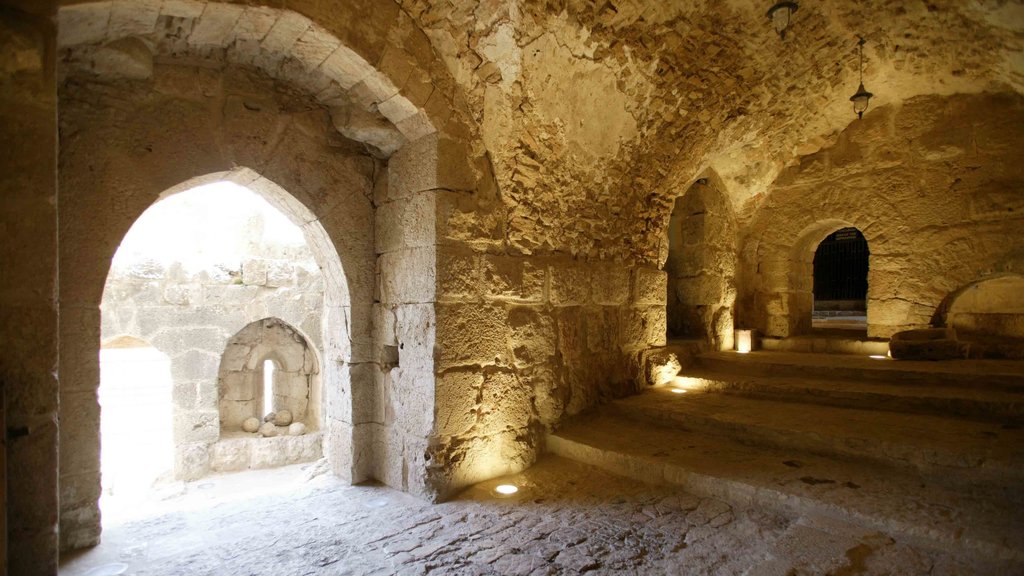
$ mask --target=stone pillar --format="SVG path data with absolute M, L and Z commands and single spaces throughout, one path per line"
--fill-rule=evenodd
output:
M 58 453 L 57 316 L 55 299 L 57 279 L 57 208 L 56 201 L 57 131 L 55 59 L 55 2 L 43 0 L 4 0 L 0 10 L 0 101 L 0 237 L 0 351 L 0 379 L 6 392 L 6 541 L 4 563 L 9 574 L 57 574 L 58 503 L 57 480 Z

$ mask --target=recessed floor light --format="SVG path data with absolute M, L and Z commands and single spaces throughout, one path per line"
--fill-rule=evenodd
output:
M 672 387 L 671 392 L 677 394 L 682 394 L 687 392 L 687 390 L 679 388 L 673 388 Z
M 517 486 L 509 484 L 501 484 L 496 486 L 494 490 L 494 494 L 501 496 L 510 496 L 515 494 L 520 490 Z

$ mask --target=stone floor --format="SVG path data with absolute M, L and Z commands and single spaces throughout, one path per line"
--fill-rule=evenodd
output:
M 61 573 L 70 576 L 128 574 L 178 575 L 437 574 L 740 574 L 763 575 L 814 574 L 986 574 L 998 567 L 971 565 L 944 552 L 917 549 L 881 534 L 822 517 L 788 518 L 760 510 L 740 510 L 720 501 L 693 496 L 671 487 L 646 485 L 551 455 L 521 474 L 503 479 L 523 488 L 515 497 L 499 498 L 492 492 L 497 480 L 472 488 L 453 501 L 433 506 L 394 490 L 377 486 L 348 487 L 320 472 L 323 466 L 305 465 L 219 476 L 182 486 L 130 516 L 107 519 L 101 546 L 62 558 Z

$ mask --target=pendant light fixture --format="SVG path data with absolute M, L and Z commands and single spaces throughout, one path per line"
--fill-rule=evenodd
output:
M 784 41 L 786 32 L 789 26 L 792 14 L 796 12 L 798 8 L 797 2 L 791 1 L 781 1 L 773 5 L 767 12 L 767 16 L 772 22 L 776 31 L 780 36 Z
M 864 113 L 868 107 L 869 101 L 873 94 L 867 91 L 864 86 L 863 79 L 863 46 L 865 43 L 864 37 L 859 37 L 858 45 L 859 51 L 859 66 L 860 82 L 857 92 L 849 98 L 853 105 L 854 112 L 858 115 L 858 119 L 862 118 Z

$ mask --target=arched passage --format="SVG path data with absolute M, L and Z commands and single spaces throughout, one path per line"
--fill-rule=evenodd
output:
M 869 260 L 869 247 L 862 233 L 853 226 L 834 231 L 818 244 L 813 259 L 813 298 L 812 328 L 834 328 L 866 330 L 867 300 Z
M 700 178 L 675 202 L 668 226 L 668 253 L 664 268 L 667 275 L 667 334 L 669 339 L 700 339 L 714 349 L 730 349 L 733 343 L 733 307 L 736 295 L 735 284 L 736 263 L 735 242 L 735 225 L 728 202 L 715 184 L 707 178 Z
M 453 91 L 431 86 L 435 55 L 406 47 L 427 40 L 395 3 L 351 19 L 362 7 L 345 2 L 317 7 L 305 15 L 263 6 L 208 2 L 164 3 L 143 22 L 114 26 L 122 2 L 91 2 L 62 8 L 60 20 L 62 79 L 60 87 L 61 331 L 60 545 L 66 549 L 94 544 L 99 536 L 96 500 L 99 496 L 97 387 L 100 295 L 111 256 L 134 219 L 163 193 L 224 178 L 255 189 L 272 182 L 289 191 L 277 208 L 325 231 L 309 243 L 335 249 L 344 268 L 324 266 L 324 274 L 340 288 L 326 291 L 325 325 L 345 327 L 323 333 L 324 436 L 334 473 L 350 482 L 374 478 L 431 499 L 445 492 L 450 478 L 429 476 L 434 421 L 430 403 L 394 400 L 434 397 L 434 286 L 424 286 L 423 278 L 434 279 L 436 228 L 406 226 L 409 215 L 435 209 L 434 202 L 447 191 L 476 189 L 478 170 L 487 160 L 467 154 L 465 117 L 452 106 Z M 380 358 L 385 347 L 402 349 L 402 368 Z M 250 36 L 255 21 L 269 27 L 261 40 Z M 374 304 L 374 291 L 379 279 L 381 302 Z
M 779 335 L 791 336 L 809 333 L 814 328 L 813 318 L 815 307 L 815 283 L 824 261 L 831 260 L 826 266 L 845 282 L 848 277 L 851 283 L 862 282 L 866 299 L 867 293 L 867 256 L 870 252 L 861 232 L 848 222 L 837 219 L 820 220 L 805 228 L 800 234 L 790 250 L 788 279 L 788 333 Z M 834 239 L 837 234 L 843 234 L 845 239 L 848 235 L 851 240 L 845 240 L 857 245 L 864 252 L 856 256 L 857 263 L 847 269 L 850 262 L 841 250 L 836 251 L 828 247 L 837 243 Z M 820 258 L 818 262 L 819 268 L 816 273 L 816 254 Z M 824 243 L 824 251 L 819 250 Z

